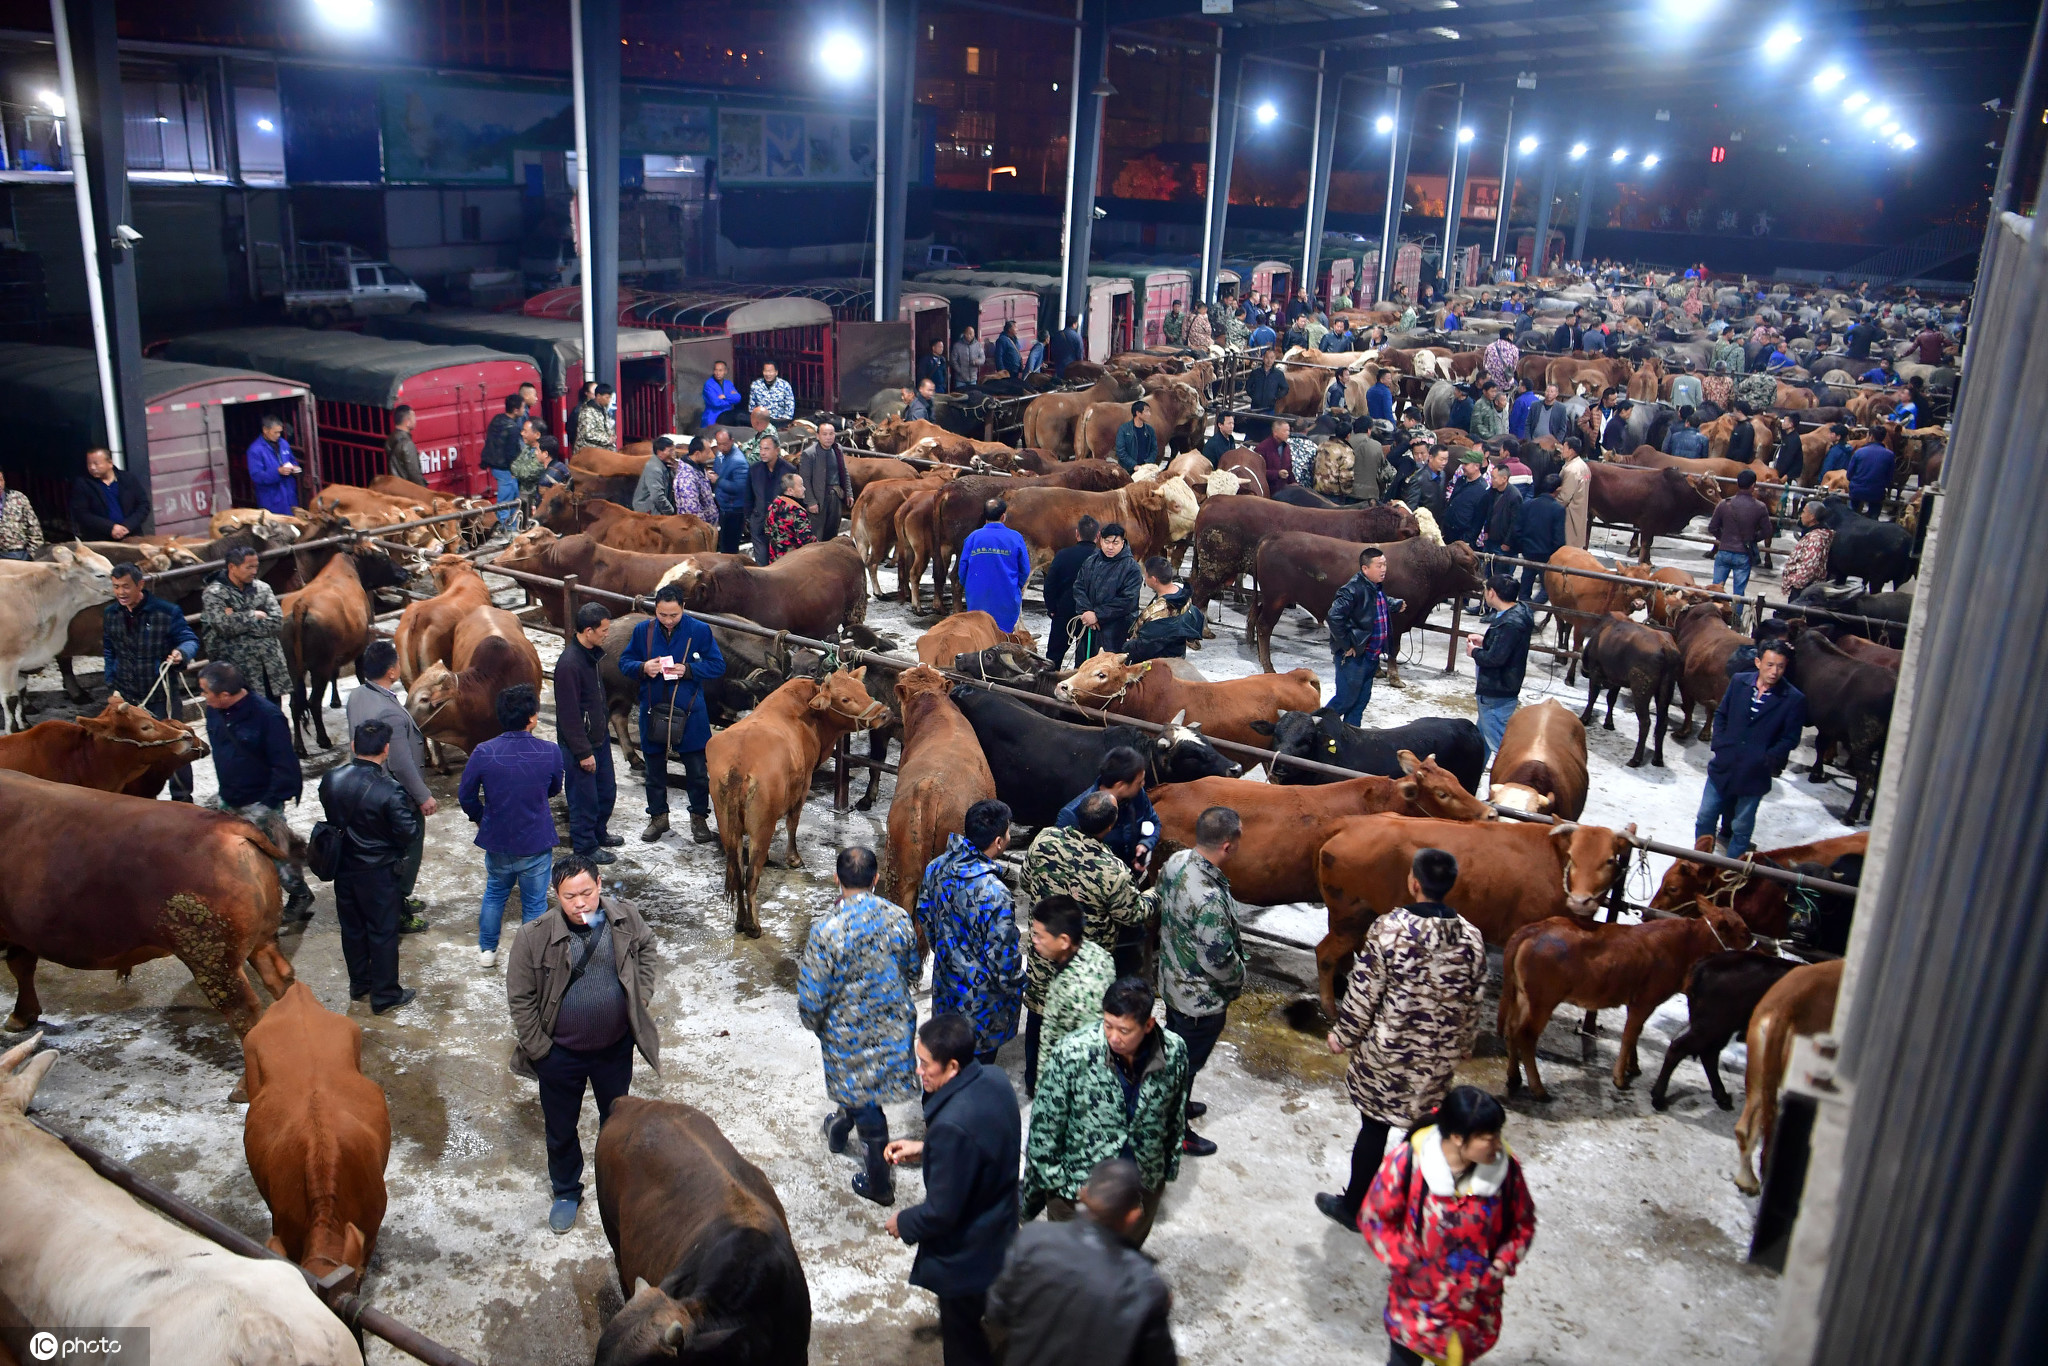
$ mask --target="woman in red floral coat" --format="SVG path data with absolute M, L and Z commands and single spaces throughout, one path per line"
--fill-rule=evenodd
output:
M 771 502 L 765 518 L 765 530 L 768 542 L 767 562 L 771 564 L 789 552 L 801 546 L 813 543 L 816 539 L 808 511 L 804 503 L 804 489 L 800 475 L 792 473 L 783 476 L 780 495 Z
M 1500 1139 L 1506 1115 L 1498 1101 L 1476 1087 L 1453 1087 L 1432 1121 L 1418 1126 L 1403 1143 L 1386 1156 L 1370 1190 L 1359 1226 L 1369 1245 L 1392 1273 L 1384 1321 L 1391 1343 L 1389 1366 L 1411 1366 L 1450 1359 L 1454 1340 L 1461 1359 L 1469 1361 L 1492 1349 L 1499 1337 L 1504 1279 L 1516 1270 L 1534 1235 L 1534 1204 L 1518 1163 Z

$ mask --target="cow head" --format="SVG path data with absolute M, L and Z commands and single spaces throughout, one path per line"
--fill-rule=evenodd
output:
M 890 710 L 871 695 L 865 684 L 866 666 L 851 670 L 839 669 L 826 676 L 808 704 L 810 710 L 835 715 L 857 729 L 867 729 L 887 722 Z
M 1275 721 L 1253 720 L 1249 724 L 1256 733 L 1272 737 L 1271 749 L 1278 755 L 1329 762 L 1335 762 L 1339 742 L 1335 735 L 1322 733 L 1320 715 L 1296 711 L 1281 711 Z M 1271 781 L 1284 785 L 1309 781 L 1302 769 L 1295 765 L 1275 763 Z
M 1150 668 L 1150 664 L 1133 667 L 1127 665 L 1123 654 L 1104 652 L 1096 655 L 1079 666 L 1076 671 L 1058 685 L 1054 695 L 1061 700 L 1105 707 L 1120 699 L 1132 684 Z
M 162 763 L 173 766 L 207 757 L 211 750 L 191 726 L 181 721 L 156 717 L 143 708 L 130 704 L 116 690 L 98 715 L 77 717 L 75 721 L 98 741 L 131 746 L 159 752 Z
M 1405 776 L 1397 782 L 1397 794 L 1405 801 L 1419 808 L 1431 817 L 1472 821 L 1497 820 L 1498 816 L 1493 807 L 1471 795 L 1453 774 L 1436 763 L 1433 754 L 1420 759 L 1407 749 L 1397 750 L 1397 758 Z
M 1243 767 L 1220 754 L 1200 732 L 1200 723 L 1184 724 L 1185 710 L 1177 714 L 1154 739 L 1154 767 L 1164 782 L 1187 782 L 1206 777 L 1239 777 Z
M 1620 833 L 1608 828 L 1565 822 L 1551 828 L 1551 844 L 1561 863 L 1567 910 L 1574 915 L 1591 916 L 1603 900 L 1619 883 L 1637 830 L 1633 822 Z

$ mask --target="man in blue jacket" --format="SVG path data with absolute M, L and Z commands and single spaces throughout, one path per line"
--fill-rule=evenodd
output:
M 205 705 L 207 736 L 218 778 L 219 808 L 244 818 L 269 834 L 274 824 L 283 824 L 283 806 L 302 797 L 303 775 L 283 712 L 265 697 L 250 690 L 238 666 L 218 659 L 199 671 L 200 688 Z M 282 912 L 285 920 L 310 919 L 314 895 L 297 868 L 282 859 L 275 864 L 288 898 Z
M 290 516 L 299 500 L 298 477 L 301 470 L 283 433 L 283 423 L 278 417 L 271 415 L 264 418 L 261 425 L 261 434 L 246 450 L 247 469 L 259 507 L 281 515 Z
M 1738 859 L 1752 847 L 1753 829 L 1759 805 L 1800 739 L 1807 718 L 1804 695 L 1785 678 L 1793 651 L 1786 641 L 1773 639 L 1759 647 L 1755 672 L 1734 676 L 1714 715 L 1712 752 L 1695 825 L 1695 837 L 1716 836 L 1716 849 Z
M 967 610 L 988 612 L 1003 632 L 1015 631 L 1021 611 L 1023 590 L 1031 574 L 1030 548 L 1022 536 L 1003 522 L 1008 508 L 1000 498 L 988 500 L 984 508 L 984 524 L 965 538 L 960 549 L 960 576 Z
M 726 362 L 720 360 L 713 363 L 711 376 L 704 381 L 702 387 L 703 415 L 701 425 L 707 426 L 745 420 L 743 397 L 730 379 Z
M 671 583 L 657 592 L 654 617 L 637 625 L 619 661 L 622 674 L 640 679 L 640 727 L 649 820 L 641 835 L 642 842 L 656 842 L 668 829 L 667 758 L 671 750 L 683 760 L 694 843 L 710 844 L 718 838 L 709 823 L 710 806 L 705 751 L 711 733 L 701 683 L 724 676 L 726 665 L 709 625 L 685 615 L 681 588 Z
M 918 1248 L 909 1280 L 938 1297 L 943 1360 L 947 1366 L 980 1366 L 995 1360 L 982 1323 L 989 1291 L 1018 1232 L 1022 1126 L 1013 1087 L 1002 1069 L 975 1060 L 975 1028 L 960 1014 L 940 1014 L 918 1029 L 915 1047 L 919 1079 L 924 1091 L 925 1139 L 892 1141 L 884 1152 L 892 1165 L 922 1161 L 925 1200 L 886 1219 L 887 1232 Z

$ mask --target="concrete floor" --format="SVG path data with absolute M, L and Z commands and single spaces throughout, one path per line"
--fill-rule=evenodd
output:
M 586 1361 L 620 1294 L 594 1207 L 567 1237 L 549 1234 L 540 1117 L 530 1084 L 512 1075 L 502 976 L 475 961 L 475 911 L 480 865 L 448 778 L 435 782 L 445 812 L 431 821 L 422 884 L 433 928 L 402 943 L 402 974 L 421 999 L 384 1020 L 348 1006 L 365 1028 L 365 1069 L 388 1093 L 395 1129 L 388 1214 L 366 1286 L 372 1303 L 490 1366 Z M 637 784 L 623 790 L 614 828 L 630 837 L 612 880 L 644 909 L 661 944 L 662 1075 L 637 1070 L 634 1091 L 698 1105 L 767 1173 L 787 1207 L 812 1294 L 814 1362 L 937 1363 L 935 1301 L 904 1284 L 912 1252 L 881 1232 L 882 1211 L 851 1194 L 852 1160 L 828 1155 L 818 1128 L 826 1110 L 815 1040 L 798 1025 L 793 996 L 806 927 L 831 899 L 830 856 L 842 843 L 882 841 L 882 813 L 832 815 L 829 785 L 815 788 L 800 837 L 806 869 L 765 874 L 761 939 L 733 935 L 714 849 L 636 841 L 642 805 Z M 1540 1229 L 1530 1258 L 1510 1286 L 1498 1362 L 1755 1361 L 1775 1305 L 1776 1279 L 1743 1263 L 1752 1207 L 1732 1187 L 1732 1116 L 1715 1109 L 1696 1070 L 1680 1073 L 1669 1113 L 1653 1114 L 1643 1086 L 1617 1094 L 1608 1080 L 1620 1017 L 1607 1013 L 1595 1064 L 1581 1066 L 1575 1035 L 1555 1023 L 1544 1048 L 1552 1104 L 1512 1108 L 1508 1134 L 1536 1195 Z M 1313 1211 L 1311 1193 L 1341 1186 L 1357 1121 L 1341 1089 L 1341 1062 L 1285 1019 L 1303 956 L 1262 948 L 1268 980 L 1241 1003 L 1200 1086 L 1219 1155 L 1185 1162 L 1148 1247 L 1175 1291 L 1175 1333 L 1188 1362 L 1379 1361 L 1385 1275 L 1360 1242 Z M 228 1103 L 240 1063 L 233 1037 L 173 960 L 143 966 L 130 980 L 44 968 L 47 1042 L 64 1054 L 38 1096 L 39 1113 L 259 1238 L 269 1227 L 241 1155 L 242 1107 Z M 1685 843 L 1707 752 L 1668 743 L 1666 769 L 1627 770 L 1630 718 L 1592 736 L 1594 790 L 1587 821 L 1639 821 L 1646 833 Z M 1439 674 L 1446 639 L 1414 636 L 1403 686 L 1376 690 L 1374 718 L 1471 713 L 1471 673 Z M 1781 784 L 1758 821 L 1761 846 L 1839 832 L 1846 787 Z M 314 922 L 282 943 L 300 975 L 332 1009 L 346 999 L 330 893 L 323 889 Z M 1212 678 L 1256 671 L 1234 608 L 1195 663 Z M 1275 665 L 1328 668 L 1323 632 L 1295 613 L 1275 637 Z M 1265 933 L 1311 942 L 1322 933 L 1320 908 L 1290 907 L 1249 917 Z M 1498 1092 L 1504 1079 L 1500 1043 L 1488 1029 L 1462 1077 Z M 1682 998 L 1666 1006 L 1645 1037 L 1646 1070 L 1685 1020 Z M 916 630 L 892 603 L 873 604 L 869 623 L 910 643 Z M 1531 666 L 1528 701 L 1547 690 L 1572 703 L 1544 666 Z M 1658 560 L 1697 570 L 1703 557 L 1670 546 Z M 1021 1090 L 1021 1043 L 1001 1057 Z M 900 1204 L 920 1198 L 914 1171 L 899 1184 Z M 40 699 L 53 702 L 54 672 L 34 681 Z M 1731 1089 L 1741 1083 L 1740 1045 L 1730 1049 Z M 409 1360 L 373 1342 L 371 1362 Z M 318 813 L 303 803 L 292 818 L 304 830 Z M 213 786 L 210 764 L 200 764 L 201 798 Z M 914 1130 L 914 1105 L 893 1117 Z

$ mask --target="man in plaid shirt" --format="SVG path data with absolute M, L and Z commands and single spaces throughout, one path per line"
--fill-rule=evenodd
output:
M 1399 599 L 1392 599 L 1381 589 L 1390 565 L 1381 549 L 1369 546 L 1361 552 L 1359 571 L 1336 592 L 1328 616 L 1336 677 L 1336 691 L 1330 705 L 1348 725 L 1359 726 L 1369 700 L 1380 657 L 1387 639 L 1390 614 L 1406 605 Z

